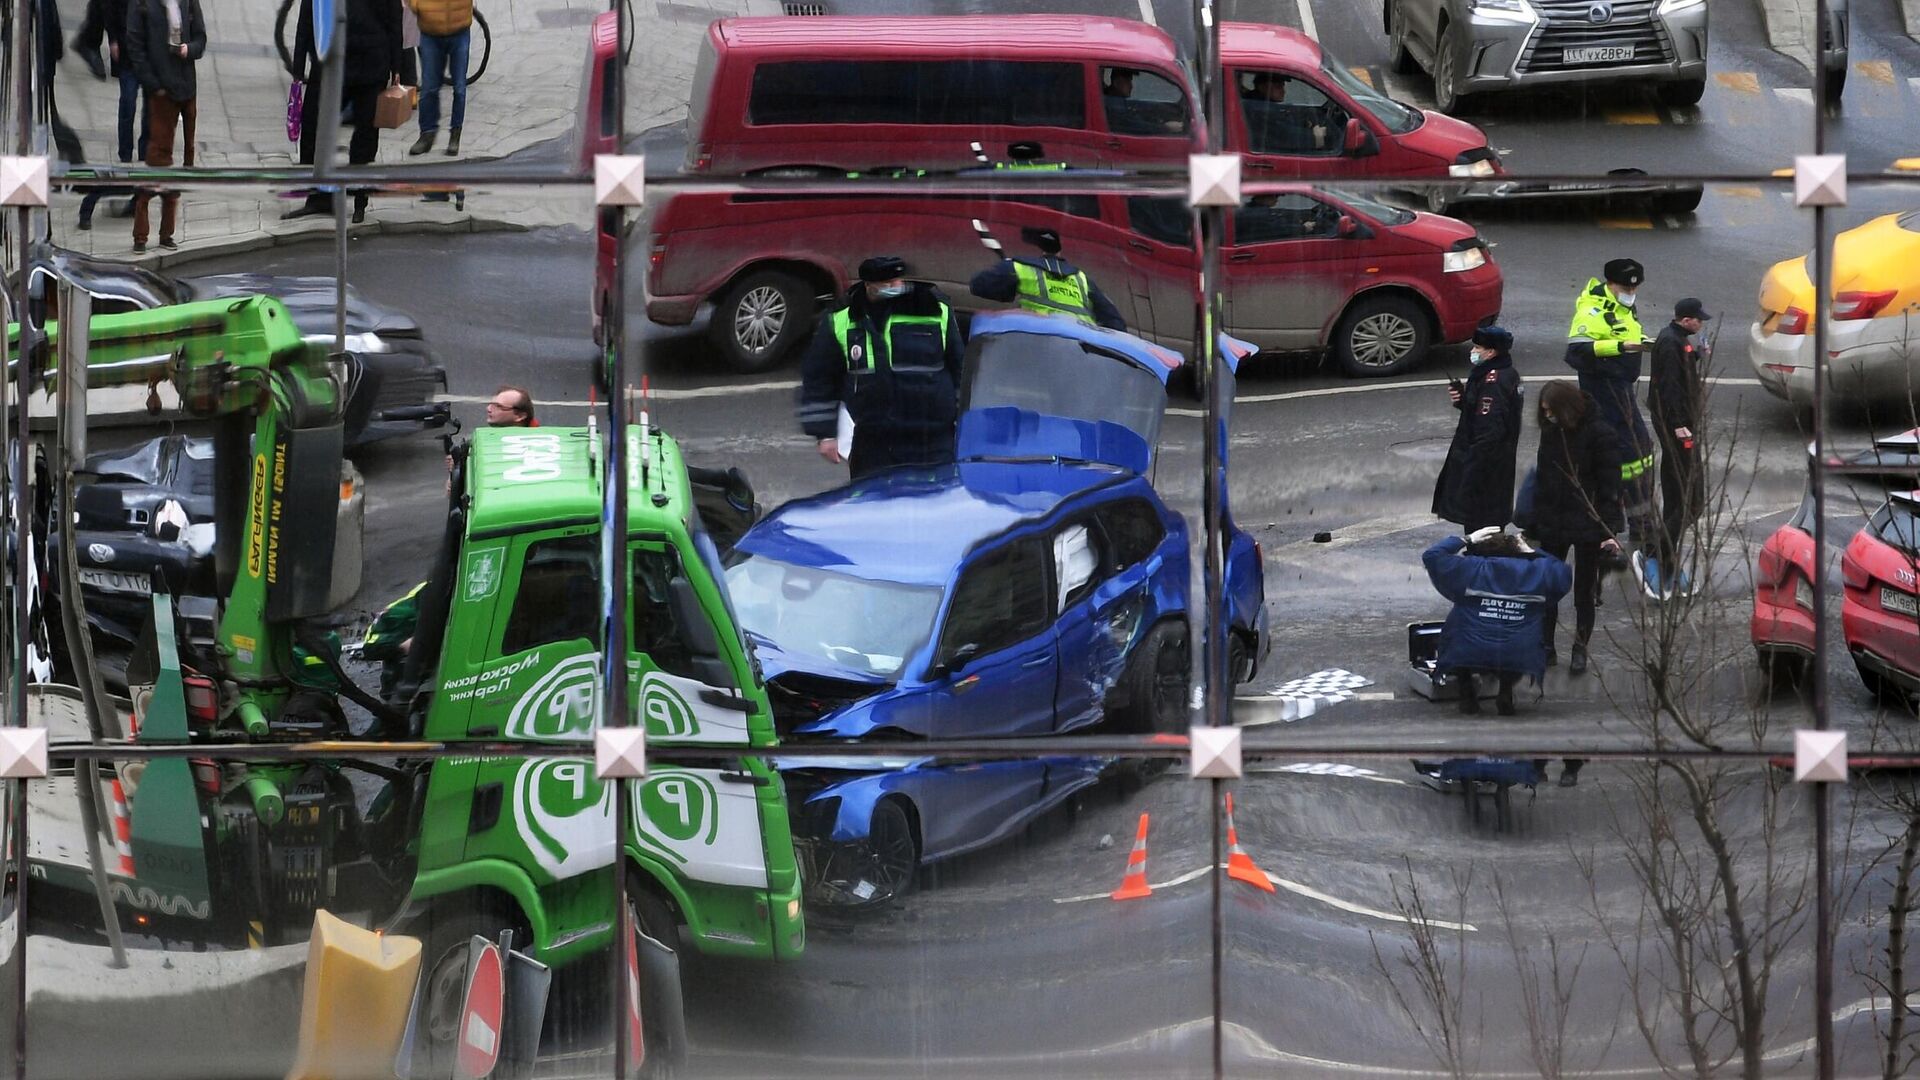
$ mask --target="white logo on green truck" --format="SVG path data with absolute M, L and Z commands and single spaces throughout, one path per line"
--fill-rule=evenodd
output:
M 592 763 L 583 759 L 528 761 L 515 774 L 512 796 L 516 829 L 536 863 L 557 880 L 566 878 L 613 863 L 614 841 L 612 826 L 613 789 L 594 778 Z
M 565 658 L 537 679 L 514 705 L 507 720 L 505 736 L 510 739 L 524 739 L 538 741 L 575 741 L 587 738 L 592 728 L 598 657 L 592 653 Z
M 693 710 L 683 695 L 659 671 L 649 671 L 640 679 L 638 696 L 640 712 L 648 736 L 660 738 L 691 738 L 699 733 L 699 725 Z
M 503 480 L 514 483 L 528 483 L 555 480 L 563 474 L 560 462 L 562 455 L 561 440 L 557 435 L 528 433 L 504 436 L 500 441 L 503 457 L 513 463 L 500 474 Z
M 501 578 L 502 551 L 498 548 L 475 550 L 468 555 L 466 562 L 464 600 L 472 602 L 486 599 L 495 593 Z

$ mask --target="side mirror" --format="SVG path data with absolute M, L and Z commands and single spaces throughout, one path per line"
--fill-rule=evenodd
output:
M 1357 236 L 1361 229 L 1353 217 L 1344 214 L 1339 217 L 1336 228 L 1337 235 L 1343 238 L 1349 238 Z
M 1361 157 L 1377 155 L 1379 151 L 1377 141 L 1358 118 L 1349 118 L 1346 123 L 1343 145 L 1344 152 L 1350 156 Z
M 943 676 L 958 672 L 979 655 L 980 647 L 977 643 L 969 642 L 959 646 L 948 656 L 938 664 L 936 674 Z

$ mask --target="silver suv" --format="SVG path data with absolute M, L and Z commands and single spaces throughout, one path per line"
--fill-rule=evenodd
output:
M 1694 105 L 1703 95 L 1707 78 L 1708 16 L 1706 0 L 1383 0 L 1392 66 L 1405 73 L 1418 63 L 1434 75 L 1436 104 L 1441 112 L 1456 113 L 1472 94 L 1527 86 L 1620 80 L 1653 84 L 1663 104 Z

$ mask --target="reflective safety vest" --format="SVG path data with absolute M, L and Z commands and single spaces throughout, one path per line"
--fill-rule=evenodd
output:
M 1069 166 L 1063 162 L 1048 162 L 1016 161 L 1014 162 L 997 162 L 993 164 L 994 169 L 1004 171 L 1065 171 Z
M 1085 272 L 1076 270 L 1070 274 L 1055 274 L 1022 261 L 1014 261 L 1013 266 L 1018 284 L 1015 300 L 1022 309 L 1042 314 L 1055 313 L 1068 315 L 1088 325 L 1097 325 L 1090 306 L 1092 285 Z
M 1612 357 L 1621 354 L 1621 344 L 1630 341 L 1640 342 L 1644 336 L 1634 310 L 1619 302 L 1599 279 L 1591 279 L 1576 299 L 1575 311 L 1568 334 L 1570 341 L 1588 340 L 1594 342 L 1594 354 L 1599 357 Z
M 874 347 L 869 338 L 865 321 L 856 322 L 850 307 L 844 307 L 832 315 L 830 327 L 849 371 L 860 372 L 885 368 L 897 370 L 935 370 L 944 368 L 947 327 L 951 318 L 948 304 L 939 301 L 936 314 L 926 315 L 894 314 L 887 321 L 883 331 L 887 340 L 876 362 Z M 900 330 L 915 326 L 931 327 L 937 335 L 941 348 L 931 357 L 915 357 L 911 349 L 901 357 L 894 346 Z

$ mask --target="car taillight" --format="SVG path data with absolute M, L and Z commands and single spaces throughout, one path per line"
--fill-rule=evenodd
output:
M 1775 333 L 1803 335 L 1809 332 L 1810 322 L 1810 313 L 1796 307 L 1790 307 L 1780 315 L 1775 326 Z
M 1896 294 L 1894 290 L 1876 292 L 1856 291 L 1843 291 L 1836 294 L 1831 310 L 1833 319 L 1837 321 L 1863 320 L 1874 317 L 1892 301 Z
M 1870 581 L 1870 577 L 1865 568 L 1861 566 L 1848 554 L 1842 554 L 1841 567 L 1843 581 L 1847 588 L 1856 590 L 1865 589 Z
M 702 143 L 696 143 L 693 148 L 691 168 L 696 171 L 704 171 L 710 167 L 712 162 L 712 153 L 710 144 Z
M 652 239 L 649 255 L 649 268 L 651 273 L 658 273 L 663 264 L 667 249 L 665 242 L 660 236 L 655 235 Z

